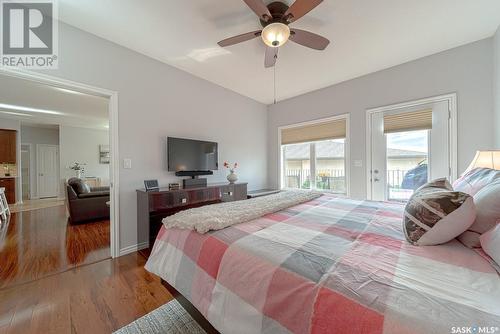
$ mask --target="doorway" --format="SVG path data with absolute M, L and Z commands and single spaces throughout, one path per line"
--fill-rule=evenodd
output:
M 407 201 L 416 189 L 430 180 L 445 177 L 452 182 L 456 177 L 456 94 L 442 96 L 368 110 L 367 115 L 367 178 L 368 188 L 367 195 L 368 199 L 383 201 Z
M 108 117 L 109 122 L 107 126 L 110 150 L 109 169 L 109 178 L 108 183 L 110 190 L 110 198 L 109 203 L 110 207 L 109 232 L 109 237 L 111 256 L 116 257 L 120 256 L 119 235 L 119 191 L 118 172 L 119 168 L 118 147 L 118 96 L 117 92 L 76 82 L 39 73 L 24 71 L 19 71 L 15 69 L 3 68 L 0 71 L 0 75 L 13 79 L 22 79 L 34 83 L 47 85 L 47 87 L 51 87 L 52 91 L 58 91 L 73 94 L 77 96 L 81 94 L 104 98 L 108 101 Z M 35 159 L 31 159 L 32 174 L 35 168 L 33 165 Z M 91 172 L 90 168 L 87 168 L 88 172 L 87 176 L 95 176 Z M 36 148 L 32 147 L 32 156 L 36 154 Z M 47 118 L 56 113 L 52 112 L 46 114 Z M 71 166 L 65 165 L 60 168 L 65 170 Z M 36 174 L 34 177 L 36 185 Z M 99 154 L 98 149 L 95 154 Z M 64 188 L 59 184 L 61 189 Z

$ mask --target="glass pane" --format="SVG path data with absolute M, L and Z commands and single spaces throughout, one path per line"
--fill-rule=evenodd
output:
M 309 189 L 311 188 L 310 175 L 310 143 L 301 143 L 299 144 L 292 144 L 283 146 L 284 176 L 284 188 L 296 188 Z
M 387 134 L 387 174 L 388 200 L 397 200 L 404 201 L 408 200 L 416 189 L 428 181 L 428 146 L 429 130 L 422 130 L 418 131 L 413 131 L 393 133 Z
M 315 144 L 316 160 L 316 188 L 318 189 L 332 191 L 332 192 L 346 194 L 345 165 L 345 139 L 337 139 L 335 140 L 331 140 L 316 142 Z

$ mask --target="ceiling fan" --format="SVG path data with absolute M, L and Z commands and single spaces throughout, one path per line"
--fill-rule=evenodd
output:
M 279 48 L 286 43 L 289 39 L 298 44 L 317 50 L 323 50 L 330 44 L 329 40 L 319 35 L 306 31 L 289 27 L 289 24 L 296 21 L 320 4 L 324 0 L 297 0 L 290 6 L 282 2 L 276 1 L 271 3 L 266 6 L 262 0 L 243 0 L 258 16 L 263 29 L 228 38 L 218 42 L 219 46 L 224 47 L 236 44 L 256 38 L 260 36 L 266 45 L 265 62 L 265 68 L 273 67 L 276 62 Z

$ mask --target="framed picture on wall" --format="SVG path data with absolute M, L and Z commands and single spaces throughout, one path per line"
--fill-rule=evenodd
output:
M 109 164 L 110 162 L 110 146 L 108 145 L 99 145 L 99 152 L 100 164 Z

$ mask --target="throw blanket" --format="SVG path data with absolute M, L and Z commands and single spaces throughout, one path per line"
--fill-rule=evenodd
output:
M 163 223 L 166 228 L 175 228 L 195 230 L 203 234 L 211 230 L 219 230 L 237 224 L 246 222 L 263 216 L 278 211 L 312 200 L 321 196 L 322 194 L 318 192 L 299 190 L 289 190 L 275 194 L 242 201 L 229 202 L 201 207 L 179 212 L 162 220 Z

